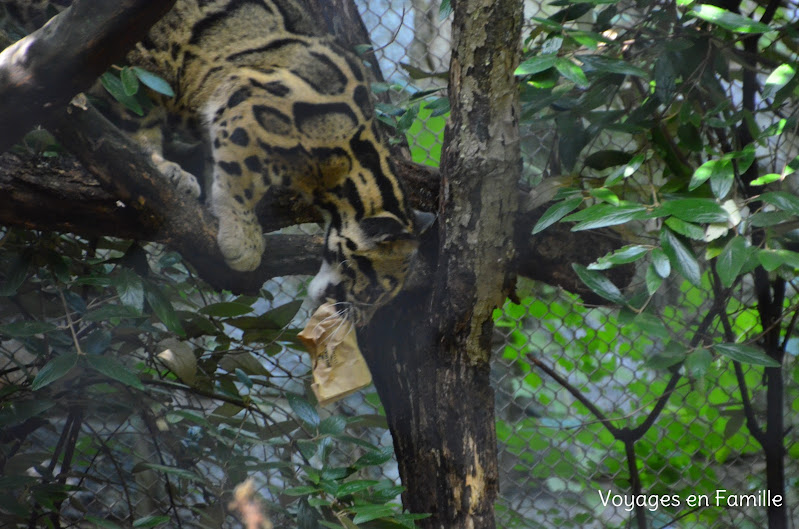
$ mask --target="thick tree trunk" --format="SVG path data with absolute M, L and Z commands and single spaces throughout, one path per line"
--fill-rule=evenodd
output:
M 412 512 L 432 512 L 432 517 L 422 522 L 423 527 L 494 528 L 494 504 L 498 488 L 493 392 L 489 380 L 493 310 L 502 305 L 512 285 L 514 219 L 518 206 L 517 184 L 521 169 L 518 130 L 518 89 L 513 74 L 520 56 L 521 1 L 461 0 L 455 4 L 453 56 L 450 71 L 451 120 L 447 128 L 442 167 L 438 247 L 421 249 L 439 255 L 432 292 L 411 292 L 401 298 L 391 310 L 382 310 L 361 337 L 391 428 L 405 492 L 404 505 Z

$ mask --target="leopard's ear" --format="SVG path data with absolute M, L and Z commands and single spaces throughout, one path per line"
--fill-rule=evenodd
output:
M 414 239 L 414 234 L 396 216 L 389 214 L 384 214 L 376 216 L 368 217 L 361 220 L 360 226 L 366 241 L 370 245 L 397 241 Z
M 435 222 L 437 218 L 436 214 L 413 209 L 414 221 L 414 230 L 416 235 L 421 235 L 427 231 Z

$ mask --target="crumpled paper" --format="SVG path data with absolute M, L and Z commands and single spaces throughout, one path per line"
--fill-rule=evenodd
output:
M 335 304 L 324 303 L 313 314 L 305 327 L 298 335 L 311 356 L 313 379 L 312 388 L 320 405 L 327 405 L 371 384 L 372 378 L 368 366 L 359 349 L 354 324 L 336 314 Z

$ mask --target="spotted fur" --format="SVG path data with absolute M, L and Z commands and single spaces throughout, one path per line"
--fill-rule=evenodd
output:
M 417 246 L 416 233 L 421 224 L 429 224 L 430 216 L 419 222 L 407 205 L 406 198 L 375 124 L 367 77 L 359 59 L 320 31 L 299 0 L 178 0 L 173 9 L 153 27 L 146 39 L 130 55 L 128 60 L 165 78 L 177 93 L 172 100 L 155 95 L 161 104 L 143 120 L 127 123 L 169 180 L 189 193 L 200 195 L 196 177 L 162 156 L 163 126 L 176 122 L 198 134 L 209 148 L 214 163 L 209 196 L 213 212 L 219 220 L 218 245 L 233 270 L 246 271 L 257 269 L 264 252 L 264 240 L 254 207 L 271 186 L 278 185 L 296 191 L 322 211 L 326 224 L 323 264 L 308 290 L 315 299 L 345 303 L 348 315 L 362 324 L 376 307 L 393 298 L 402 287 Z

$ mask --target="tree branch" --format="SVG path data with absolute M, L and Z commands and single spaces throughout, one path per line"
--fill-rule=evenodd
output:
M 36 124 L 44 122 L 52 113 L 52 109 L 62 107 L 77 93 L 88 88 L 114 61 L 121 60 L 129 49 L 145 35 L 150 26 L 171 8 L 175 1 L 154 2 L 147 0 L 120 0 L 113 2 L 98 0 L 77 0 L 73 5 L 40 29 L 5 49 L 0 55 L 0 115 L 5 123 L 15 125 L 0 127 L 0 152 L 7 150 L 19 137 Z

